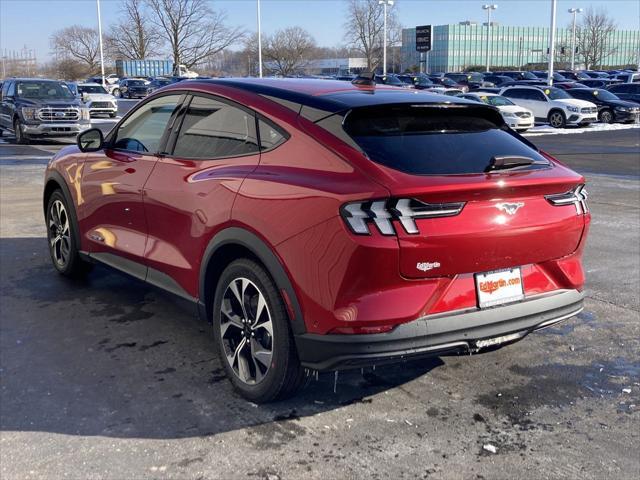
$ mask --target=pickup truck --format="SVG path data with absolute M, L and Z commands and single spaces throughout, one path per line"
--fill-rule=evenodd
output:
M 28 144 L 31 139 L 37 137 L 56 137 L 73 136 L 91 127 L 89 110 L 83 106 L 81 101 L 75 97 L 66 84 L 60 81 L 29 78 L 10 78 L 3 81 L 0 102 L 0 133 L 7 131 L 14 133 L 17 143 Z

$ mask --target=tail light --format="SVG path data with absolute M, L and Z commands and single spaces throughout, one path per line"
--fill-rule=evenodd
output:
M 349 228 L 354 234 L 363 235 L 371 235 L 369 225 L 373 223 L 382 235 L 397 235 L 393 222 L 394 219 L 400 223 L 407 234 L 418 234 L 419 230 L 415 222 L 416 218 L 432 218 L 452 216 L 458 215 L 463 209 L 465 202 L 431 204 L 415 199 L 402 198 L 398 199 L 385 199 L 353 202 L 343 205 L 340 214 Z
M 554 194 L 545 196 L 546 200 L 554 206 L 574 205 L 578 215 L 587 214 L 589 210 L 586 200 L 587 200 L 588 195 L 584 184 L 580 184 L 573 189 L 567 192 L 559 194 Z

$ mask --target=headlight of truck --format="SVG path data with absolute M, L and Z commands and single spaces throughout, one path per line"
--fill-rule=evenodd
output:
M 82 108 L 80 109 L 81 115 L 81 119 L 84 120 L 90 120 L 90 112 L 88 108 Z
M 35 120 L 36 116 L 37 108 L 29 107 L 22 107 L 21 110 L 24 119 L 27 120 Z
M 631 111 L 631 109 L 626 107 L 620 106 L 618 106 L 614 108 L 616 110 L 624 112 Z
M 567 110 L 571 112 L 578 113 L 580 111 L 579 107 L 571 106 L 566 106 Z

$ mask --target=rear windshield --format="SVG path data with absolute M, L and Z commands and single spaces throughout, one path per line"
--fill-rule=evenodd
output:
M 355 109 L 348 114 L 344 122 L 344 129 L 373 162 L 414 175 L 443 175 L 483 173 L 495 156 L 511 156 L 528 157 L 537 162 L 548 163 L 538 152 L 501 126 L 500 120 L 493 117 L 495 112 L 466 107 L 443 109 L 420 105 L 370 107 Z M 538 165 L 533 165 L 527 168 L 545 168 Z

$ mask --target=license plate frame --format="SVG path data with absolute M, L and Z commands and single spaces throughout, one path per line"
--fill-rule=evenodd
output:
M 474 280 L 476 292 L 476 296 L 478 308 L 483 309 L 501 306 L 523 300 L 525 298 L 523 281 L 522 280 L 522 272 L 519 266 L 510 268 L 478 273 L 474 274 Z

